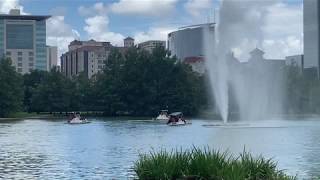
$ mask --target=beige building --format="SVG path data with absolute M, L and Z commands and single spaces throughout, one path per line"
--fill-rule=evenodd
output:
M 124 39 L 124 47 L 128 48 L 129 47 L 133 47 L 134 45 L 134 39 L 130 37 L 128 37 Z
M 156 40 L 148 40 L 150 41 L 143 42 L 138 44 L 138 48 L 145 50 L 151 53 L 152 52 L 154 48 L 159 47 L 164 47 L 164 49 L 166 45 L 166 41 Z
M 61 72 L 68 77 L 72 77 L 78 75 L 83 72 L 90 78 L 95 74 L 103 70 L 106 61 L 110 52 L 112 45 L 108 42 L 98 42 L 93 40 L 87 41 L 79 41 L 75 40 L 70 43 L 69 47 L 69 51 L 61 55 Z
M 47 46 L 47 71 L 50 71 L 53 67 L 58 66 L 58 51 L 56 46 Z

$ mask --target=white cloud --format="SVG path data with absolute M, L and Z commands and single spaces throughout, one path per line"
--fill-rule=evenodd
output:
M 22 15 L 23 14 L 28 14 L 24 12 L 24 7 L 20 5 L 19 0 L 0 0 L 0 13 L 8 14 L 11 8 L 12 9 L 20 9 Z
M 117 46 L 121 46 L 123 43 L 124 36 L 118 33 L 112 32 L 108 30 L 109 20 L 107 16 L 95 15 L 97 16 L 89 17 L 85 20 L 86 26 L 84 27 L 84 31 L 86 31 L 90 39 L 93 39 L 99 41 L 106 41 L 110 42 L 114 45 Z
M 212 9 L 213 4 L 212 0 L 188 0 L 184 5 L 185 10 L 190 14 L 195 17 L 203 16 L 203 14 L 209 14 L 209 9 Z
M 106 15 L 108 11 L 108 6 L 103 4 L 103 3 L 99 2 L 101 3 L 97 3 L 90 7 L 88 7 L 80 6 L 78 9 L 79 14 L 83 16 L 89 16 L 93 14 Z
M 288 55 L 301 54 L 303 53 L 303 10 L 302 5 L 291 5 L 283 3 L 278 3 L 269 7 L 264 28 L 263 26 L 264 40 L 262 46 L 266 53 L 265 57 L 274 58 L 283 58 Z
M 173 27 L 152 27 L 146 32 L 139 32 L 134 35 L 134 38 L 137 43 L 143 42 L 149 40 L 162 40 L 166 42 L 168 33 L 169 33 L 175 30 L 177 28 Z
M 68 50 L 68 47 L 69 43 L 75 39 L 79 39 L 80 35 L 78 31 L 74 29 L 68 24 L 65 21 L 65 20 L 64 16 L 52 16 L 47 22 L 47 44 L 53 46 L 57 46 L 58 48 L 58 55 L 60 58 L 60 55 Z
M 171 13 L 175 8 L 175 6 L 178 0 L 119 0 L 121 1 L 112 4 L 111 7 L 111 11 L 118 14 L 138 15 L 153 16 L 165 16 Z

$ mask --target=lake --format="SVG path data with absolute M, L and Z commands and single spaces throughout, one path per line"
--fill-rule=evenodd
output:
M 62 121 L 36 120 L 6 121 L 0 122 L 0 179 L 132 179 L 134 173 L 132 169 L 134 162 L 138 158 L 138 154 L 155 150 L 164 149 L 202 147 L 208 146 L 238 154 L 245 149 L 256 155 L 261 154 L 266 157 L 272 158 L 278 162 L 279 167 L 292 175 L 298 175 L 299 179 L 320 176 L 320 122 L 317 118 L 301 120 L 280 120 L 237 122 L 227 126 L 211 126 L 219 121 L 197 120 L 192 120 L 192 125 L 176 127 L 169 126 L 160 123 L 140 121 L 100 119 L 91 119 L 93 123 L 80 125 L 70 125 Z

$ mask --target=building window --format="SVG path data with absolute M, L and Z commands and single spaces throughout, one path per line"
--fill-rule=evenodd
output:
M 102 64 L 104 62 L 102 60 L 98 60 L 98 63 Z
M 22 63 L 18 63 L 18 67 L 22 67 Z
M 34 58 L 33 57 L 29 57 L 29 61 L 32 62 L 33 62 Z
M 102 66 L 100 65 L 97 67 L 100 69 L 102 69 Z
M 33 68 L 29 68 L 29 72 L 33 71 Z
M 18 61 L 22 61 L 22 57 L 18 57 Z
M 33 52 L 29 52 L 29 56 L 33 56 L 35 54 Z
M 7 56 L 10 56 L 11 54 L 10 50 L 9 52 L 8 50 L 6 53 Z
M 18 72 L 22 72 L 22 68 L 18 68 Z
M 19 55 L 17 56 L 22 56 L 24 54 L 21 52 L 16 53 Z
M 34 33 L 33 25 L 23 24 L 7 24 L 6 27 L 6 43 L 7 49 L 33 49 L 34 35 L 33 37 Z
M 33 67 L 34 64 L 33 63 L 29 63 L 29 66 Z

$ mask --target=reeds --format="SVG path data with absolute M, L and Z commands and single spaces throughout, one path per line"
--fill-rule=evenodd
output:
M 139 160 L 135 163 L 134 170 L 138 178 L 142 180 L 173 180 L 177 179 L 214 180 L 286 180 L 297 179 L 294 177 L 288 176 L 282 171 L 277 169 L 277 164 L 271 159 L 267 159 L 260 156 L 255 158 L 249 153 L 245 151 L 235 158 L 227 152 L 220 152 L 206 148 L 202 149 L 198 148 L 194 148 L 189 150 L 177 150 L 169 152 L 164 150 L 157 152 L 153 151 L 148 154 L 144 154 L 140 155 Z

